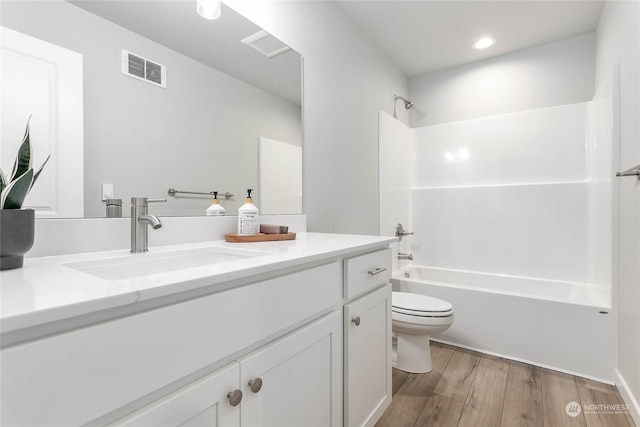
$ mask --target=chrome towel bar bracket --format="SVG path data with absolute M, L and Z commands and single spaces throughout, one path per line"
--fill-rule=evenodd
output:
M 622 172 L 617 172 L 616 175 L 617 177 L 630 176 L 637 176 L 637 178 L 640 182 L 640 165 L 638 165 L 634 167 Z

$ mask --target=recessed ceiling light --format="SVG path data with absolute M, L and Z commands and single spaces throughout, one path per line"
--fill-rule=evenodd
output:
M 220 0 L 197 0 L 197 13 L 204 18 L 210 20 L 215 20 L 221 17 L 221 4 Z
M 478 50 L 485 49 L 492 46 L 496 43 L 496 39 L 492 37 L 483 37 L 478 40 L 473 44 L 473 48 Z

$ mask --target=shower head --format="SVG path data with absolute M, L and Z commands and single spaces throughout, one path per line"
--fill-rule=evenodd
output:
M 405 110 L 409 110 L 410 109 L 414 106 L 413 102 L 410 101 L 400 96 L 395 96 L 394 101 L 398 99 L 400 99 L 404 102 L 404 106 Z
M 408 110 L 414 107 L 414 103 L 408 100 L 401 96 L 395 95 L 394 96 L 394 118 L 397 118 L 396 109 L 396 101 L 399 99 L 403 101 L 404 103 L 404 110 Z

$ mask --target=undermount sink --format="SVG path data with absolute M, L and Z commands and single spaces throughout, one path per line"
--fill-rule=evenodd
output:
M 229 248 L 210 247 L 206 248 L 198 248 L 156 253 L 148 252 L 131 254 L 126 256 L 68 263 L 62 265 L 69 268 L 89 274 L 106 280 L 119 280 L 206 266 L 273 254 L 270 252 Z

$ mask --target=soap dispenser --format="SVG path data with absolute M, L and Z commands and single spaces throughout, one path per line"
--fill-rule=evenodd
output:
M 224 207 L 220 205 L 220 201 L 217 198 L 217 192 L 215 191 L 212 193 L 214 194 L 214 198 L 211 205 L 206 211 L 206 215 L 214 216 L 218 216 L 225 215 L 226 211 Z
M 253 203 L 251 196 L 252 189 L 247 189 L 247 196 L 245 199 L 245 204 L 240 207 L 238 211 L 238 235 L 255 235 L 259 233 L 259 210 Z

